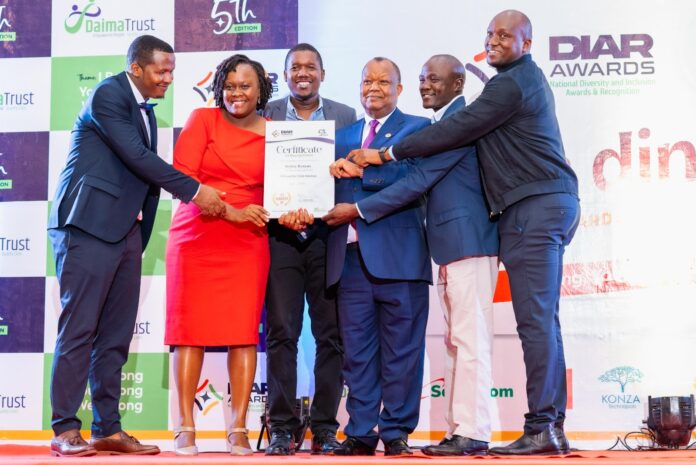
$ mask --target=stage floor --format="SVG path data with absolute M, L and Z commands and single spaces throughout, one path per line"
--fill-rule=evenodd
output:
M 548 464 L 552 462 L 567 463 L 571 465 L 629 465 L 642 464 L 647 465 L 667 463 L 674 464 L 696 464 L 696 450 L 658 451 L 575 451 L 565 456 L 535 456 L 516 458 L 507 458 L 496 456 L 436 458 L 428 457 L 418 452 L 411 458 L 393 458 L 385 457 L 380 453 L 374 457 L 338 457 L 314 456 L 304 452 L 288 457 L 267 457 L 261 453 L 246 457 L 234 457 L 222 452 L 206 452 L 194 457 L 179 457 L 168 451 L 155 456 L 113 456 L 101 455 L 85 458 L 58 458 L 50 456 L 48 446 L 34 446 L 6 444 L 0 446 L 0 465 L 38 465 L 49 464 L 53 465 L 96 464 L 108 465 L 113 464 L 151 465 L 214 464 L 247 464 L 309 465 L 314 464 L 363 465 L 381 463 L 387 463 L 391 465 L 411 465 L 418 460 L 427 460 L 429 465 L 450 465 L 454 463 L 466 465 L 483 465 L 485 461 L 491 461 L 491 465 L 525 465 Z

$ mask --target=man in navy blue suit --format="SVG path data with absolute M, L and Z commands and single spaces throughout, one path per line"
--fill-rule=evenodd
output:
M 513 307 L 522 346 L 527 378 L 526 384 L 528 407 L 522 436 L 508 446 L 491 448 L 489 453 L 503 455 L 566 454 L 570 447 L 564 433 L 566 402 L 566 373 L 563 343 L 559 319 L 559 305 L 565 247 L 571 242 L 578 225 L 580 213 L 577 177 L 566 158 L 555 109 L 554 96 L 544 74 L 531 58 L 532 26 L 527 16 L 516 10 L 505 10 L 494 17 L 488 26 L 484 42 L 488 64 L 497 69 L 497 75 L 490 79 L 476 101 L 447 118 L 383 150 L 362 150 L 348 155 L 357 164 L 380 164 L 385 160 L 429 156 L 475 142 L 481 168 L 484 190 L 492 218 L 499 220 L 500 256 L 508 273 Z
M 428 286 L 432 279 L 431 265 L 425 237 L 423 199 L 415 200 L 396 212 L 369 224 L 358 216 L 355 204 L 375 193 L 364 188 L 360 178 L 336 180 L 336 207 L 323 218 L 331 227 L 327 249 L 327 287 L 338 283 L 338 306 L 340 327 L 345 349 L 344 376 L 349 388 L 346 406 L 350 419 L 344 430 L 348 438 L 333 454 L 340 455 L 374 455 L 379 438 L 383 441 L 386 455 L 412 455 L 406 439 L 418 423 L 423 371 L 424 340 L 428 309 Z M 379 57 L 368 61 L 362 72 L 361 101 L 366 113 L 365 118 L 338 131 L 336 137 L 336 156 L 343 157 L 354 147 L 379 147 L 397 140 L 429 124 L 428 119 L 404 114 L 396 106 L 402 88 L 399 68 L 390 60 Z
M 60 177 L 49 220 L 49 236 L 53 247 L 62 306 L 53 363 L 50 391 L 54 437 L 51 443 L 51 454 L 61 456 L 88 456 L 98 452 L 114 454 L 157 454 L 159 448 L 143 445 L 121 429 L 119 409 L 121 370 L 127 358 L 138 308 L 142 254 L 152 231 L 161 187 L 185 202 L 194 201 L 206 215 L 223 215 L 226 207 L 215 190 L 177 171 L 157 155 L 156 121 L 149 98 L 162 98 L 173 79 L 175 60 L 172 46 L 154 36 L 140 36 L 130 45 L 127 56 L 127 71 L 105 79 L 96 86 L 78 116 L 71 135 L 69 156 Z M 85 393 L 88 377 L 92 396 L 93 425 L 90 445 L 80 435 L 81 422 L 76 415 Z
M 498 234 L 496 223 L 490 221 L 482 190 L 475 146 L 468 145 L 434 157 L 419 158 L 366 167 L 363 174 L 363 184 L 382 191 L 359 202 L 359 208 L 363 218 L 370 223 L 379 219 L 427 192 L 427 238 L 432 257 L 439 266 L 438 291 L 446 325 L 445 395 L 448 407 L 446 417 L 448 428 L 446 436 L 438 445 L 428 446 L 422 450 L 427 455 L 468 455 L 485 453 L 491 434 L 492 402 L 489 394 L 492 383 L 493 299 L 498 273 Z M 458 59 L 450 55 L 435 55 L 424 64 L 419 79 L 423 106 L 434 110 L 433 123 L 451 116 L 466 105 L 462 95 L 465 79 L 465 68 Z M 355 175 L 357 165 L 344 159 L 335 161 L 333 174 L 342 178 L 350 169 Z M 409 173 L 402 177 L 404 169 Z

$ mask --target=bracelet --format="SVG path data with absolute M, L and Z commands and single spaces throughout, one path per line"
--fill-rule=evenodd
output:
M 383 147 L 379 149 L 378 152 L 379 157 L 382 162 L 382 163 L 386 163 L 390 160 L 386 158 L 386 152 L 390 149 L 387 147 Z

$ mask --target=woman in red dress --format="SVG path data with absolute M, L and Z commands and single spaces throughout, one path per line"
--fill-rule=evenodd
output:
M 225 193 L 223 197 L 228 204 L 225 216 L 220 218 L 206 216 L 192 203 L 180 205 L 172 221 L 166 255 L 167 305 L 165 343 L 174 346 L 174 377 L 179 399 L 180 425 L 175 431 L 175 452 L 180 455 L 196 455 L 193 403 L 202 368 L 205 346 L 228 346 L 227 362 L 231 392 L 232 428 L 227 436 L 232 454 L 243 455 L 252 454 L 245 427 L 248 402 L 255 373 L 260 320 L 269 266 L 269 254 L 266 228 L 267 212 L 262 208 L 265 140 L 265 119 L 256 113 L 264 107 L 272 92 L 271 82 L 260 64 L 242 55 L 233 55 L 217 67 L 213 85 L 216 108 L 199 108 L 192 113 L 180 135 L 174 151 L 174 166 L 181 171 Z

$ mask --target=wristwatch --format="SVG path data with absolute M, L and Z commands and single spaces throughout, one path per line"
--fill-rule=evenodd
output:
M 378 151 L 378 153 L 379 157 L 382 162 L 382 163 L 386 163 L 390 160 L 386 157 L 386 153 L 389 149 L 389 147 L 381 147 Z

